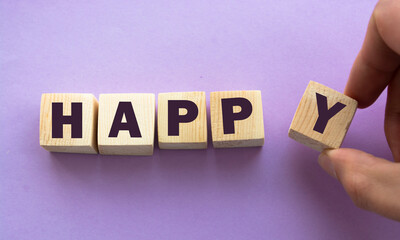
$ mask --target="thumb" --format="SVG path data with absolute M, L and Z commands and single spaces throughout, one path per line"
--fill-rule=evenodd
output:
M 340 181 L 344 188 L 355 204 L 357 206 L 363 209 L 375 212 L 389 218 L 400 221 L 400 163 L 394 163 L 389 161 L 355 149 L 334 149 L 330 150 L 324 150 L 320 155 L 318 161 L 320 165 L 326 172 Z

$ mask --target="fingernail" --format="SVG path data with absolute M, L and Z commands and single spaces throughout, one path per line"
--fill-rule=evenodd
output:
M 333 163 L 331 160 L 331 158 L 329 156 L 329 151 L 331 150 L 325 150 L 319 155 L 318 160 L 318 162 L 323 169 L 330 175 L 335 178 L 337 178 Z

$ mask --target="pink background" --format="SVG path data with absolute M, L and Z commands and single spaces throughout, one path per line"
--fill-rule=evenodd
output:
M 400 234 L 399 224 L 355 207 L 338 182 L 321 170 L 317 162 L 318 153 L 288 138 L 287 132 L 296 108 L 309 80 L 320 82 L 339 91 L 343 91 L 352 63 L 361 45 L 375 1 L 332 0 L 282 1 L 101 1 L 0 1 L 0 123 L 2 127 L 0 150 L 0 239 L 263 239 L 396 239 Z M 110 156 L 48 153 L 39 146 L 39 115 L 41 94 L 47 92 L 83 92 L 92 94 L 130 92 L 207 91 L 207 101 L 211 90 L 262 90 L 266 139 L 263 148 L 231 149 L 218 150 L 214 149 L 185 151 L 155 149 L 153 157 Z M 345 147 L 358 148 L 392 160 L 383 132 L 385 94 L 371 107 L 357 112 L 344 143 Z

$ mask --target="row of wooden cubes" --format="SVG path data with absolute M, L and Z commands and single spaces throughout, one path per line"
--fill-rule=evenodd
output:
M 115 155 L 149 155 L 153 153 L 155 129 L 155 94 L 101 94 L 99 104 L 93 94 L 43 94 L 41 105 L 40 136 L 40 145 L 48 151 L 83 153 L 97 153 Z M 299 104 L 289 129 L 289 137 L 314 149 L 320 151 L 327 148 L 340 148 L 357 108 L 357 101 L 321 84 L 311 81 L 308 85 Z M 260 146 L 264 144 L 264 130 L 262 100 L 260 91 L 226 91 L 224 92 L 211 92 L 210 99 L 211 129 L 213 146 L 217 148 L 234 147 L 245 147 Z M 158 141 L 160 149 L 202 149 L 207 148 L 207 124 L 206 97 L 204 92 L 180 92 L 176 93 L 159 93 L 158 98 Z
M 115 155 L 153 155 L 155 127 L 155 95 L 134 93 L 130 94 L 101 94 L 98 102 L 96 98 L 91 94 L 61 93 L 48 93 L 42 95 L 40 122 L 40 145 L 48 151 L 59 152 L 85 153 Z M 261 91 L 226 91 L 222 92 L 211 92 L 210 97 L 210 111 L 212 138 L 213 146 L 217 148 L 234 147 L 245 147 L 260 146 L 264 144 L 264 127 L 261 95 Z M 157 116 L 158 141 L 160 149 L 207 149 L 207 121 L 206 98 L 205 92 L 175 92 L 173 93 L 159 93 L 158 98 L 158 112 Z

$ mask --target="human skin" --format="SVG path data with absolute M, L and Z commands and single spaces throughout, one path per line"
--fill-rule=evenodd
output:
M 374 212 L 393 220 L 400 221 L 400 0 L 381 0 L 376 5 L 369 22 L 364 42 L 352 68 L 344 93 L 358 101 L 360 108 L 365 108 L 373 104 L 385 88 L 388 87 L 384 127 L 386 138 L 392 153 L 394 162 L 354 149 L 333 149 L 324 151 L 319 155 L 318 161 L 322 168 L 332 176 L 337 178 L 353 201 L 360 208 Z

